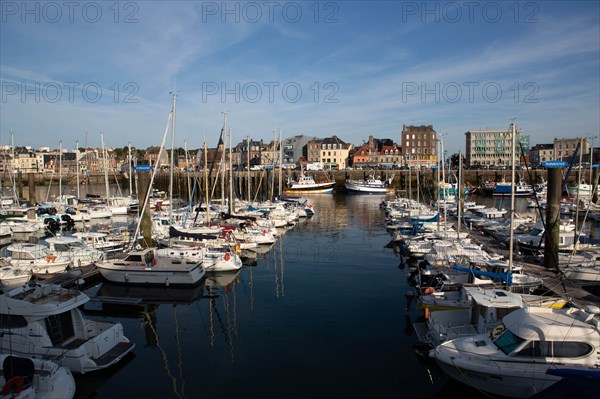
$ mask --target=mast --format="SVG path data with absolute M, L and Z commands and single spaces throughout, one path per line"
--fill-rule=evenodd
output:
M 441 142 L 442 169 L 442 178 L 443 182 L 444 198 L 444 230 L 446 233 L 447 229 L 447 204 L 446 199 L 447 193 L 445 185 L 445 156 L 443 144 L 443 139 Z
M 460 238 L 461 220 L 461 216 L 462 200 L 461 202 L 462 194 L 462 155 L 459 149 L 459 157 L 458 174 L 458 178 L 457 187 L 458 185 L 457 194 L 458 198 L 457 205 L 457 220 L 458 218 L 457 227 L 457 238 L 461 239 Z
M 272 158 L 273 163 L 273 167 L 271 175 L 271 194 L 269 199 L 272 201 L 274 198 L 274 187 L 275 177 L 276 157 L 277 136 L 277 131 L 274 131 L 273 149 Z
M 440 140 L 438 139 L 436 144 L 437 156 L 437 171 L 436 175 L 437 183 L 436 185 L 437 189 L 437 202 L 436 200 L 438 217 L 437 223 L 438 233 L 440 229 L 440 187 L 440 165 L 441 167 L 440 159 Z
M 221 168 L 220 166 L 221 172 L 221 210 L 222 212 L 225 208 L 225 153 L 225 148 L 223 143 L 222 155 L 221 160 Z M 221 136 L 221 141 L 222 143 L 223 134 L 227 134 L 227 112 L 223 112 L 224 118 L 224 125 Z
M 76 154 L 76 175 L 77 195 L 77 201 L 79 201 L 80 196 L 80 192 L 79 173 L 80 173 L 79 168 L 79 153 L 78 146 L 79 148 L 79 143 L 80 142 L 76 141 L 75 156 Z
M 511 170 L 511 183 L 512 187 L 511 191 L 510 214 L 510 222 L 509 253 L 509 277 L 512 270 L 513 261 L 514 241 L 514 223 L 515 201 L 515 168 L 516 170 L 515 161 L 516 133 L 516 127 L 513 121 L 511 124 L 512 135 L 511 154 L 512 163 Z M 510 290 L 510 285 L 508 285 L 508 289 Z
M 417 194 L 417 203 L 420 203 L 420 189 L 419 191 L 420 185 L 420 166 L 418 170 L 417 168 L 416 176 Z
M 108 172 L 107 155 L 104 144 L 103 136 L 103 132 L 101 132 L 101 137 L 102 149 L 104 164 L 105 180 L 105 184 L 106 196 L 107 206 L 109 203 L 109 189 Z
M 280 199 L 282 194 L 283 174 L 282 176 L 283 170 L 283 133 L 281 128 L 279 131 L 280 132 L 279 143 L 279 180 L 278 184 L 279 186 L 278 193 Z
M 188 153 L 187 144 L 186 140 L 184 140 L 185 163 L 186 168 L 187 184 L 189 196 L 188 200 L 188 204 L 189 204 L 188 208 L 191 207 L 192 201 L 192 188 L 190 180 L 189 164 L 190 164 Z
M 231 215 L 234 211 L 233 196 L 233 184 L 232 161 L 232 130 L 230 127 L 229 132 L 229 197 L 229 212 Z
M 63 199 L 62 196 L 62 141 L 63 140 L 59 141 L 59 197 L 61 204 Z
M 15 176 L 15 171 L 16 161 L 14 147 L 14 132 L 10 131 L 11 137 L 11 146 L 12 160 L 11 177 L 13 188 L 13 195 L 16 203 L 19 205 L 19 196 L 17 190 L 16 182 L 17 176 Z
M 582 168 L 583 146 L 583 136 L 580 140 L 579 162 L 579 169 L 577 174 L 578 178 L 575 204 L 576 204 L 575 228 L 574 250 L 577 250 L 578 244 L 579 232 L 578 234 L 579 226 L 579 207 L 580 209 L 579 201 L 579 197 L 580 187 L 582 183 L 582 178 L 581 180 L 582 172 Z M 590 182 L 591 184 L 591 179 Z
M 129 173 L 129 195 L 133 197 L 132 180 L 133 180 L 132 167 L 131 147 L 131 142 L 129 142 L 128 145 L 128 153 Z
M 250 149 L 251 141 L 249 136 L 247 136 L 247 164 L 248 174 L 247 185 L 248 205 L 252 204 L 251 203 L 251 192 L 250 194 L 251 188 L 251 184 L 250 163 Z
M 172 225 L 173 194 L 173 185 L 174 163 L 174 143 L 175 129 L 176 107 L 176 98 L 177 96 L 175 92 L 172 92 L 173 99 L 172 104 L 172 112 L 173 116 L 171 120 L 171 149 L 170 170 L 169 193 L 169 224 Z
M 204 142 L 204 169 L 205 179 L 204 177 L 205 183 L 205 198 L 206 220 L 206 224 L 210 226 L 209 204 L 208 178 L 207 157 L 207 149 L 206 142 Z

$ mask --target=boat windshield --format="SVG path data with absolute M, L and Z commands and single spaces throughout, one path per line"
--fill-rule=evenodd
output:
M 494 337 L 494 332 L 492 332 L 492 338 L 494 343 L 504 354 L 508 355 L 521 345 L 525 340 L 516 335 L 509 330 L 504 328 L 504 331 Z

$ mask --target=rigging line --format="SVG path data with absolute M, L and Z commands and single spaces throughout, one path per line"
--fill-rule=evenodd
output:
M 209 313 L 210 339 L 209 341 L 211 348 L 214 348 L 215 341 L 214 326 L 213 314 L 212 310 L 214 306 L 214 298 L 212 294 L 212 287 L 209 286 L 208 288 L 210 300 L 209 303 Z
M 146 323 L 150 328 L 155 337 L 158 349 L 160 350 L 164 363 L 164 368 L 167 374 L 167 376 L 171 378 L 172 382 L 173 390 L 177 397 L 182 397 L 177 390 L 176 378 L 172 374 L 168 365 L 168 358 L 166 352 L 160 344 L 160 339 L 158 334 L 148 312 L 146 307 L 144 313 L 144 317 L 147 319 Z
M 158 167 L 156 167 L 153 171 L 145 196 L 143 205 L 140 211 L 140 216 L 136 228 L 134 235 L 131 241 L 131 246 L 130 248 L 131 250 L 136 243 L 144 213 L 148 204 L 154 180 Z M 161 157 L 164 146 L 169 129 L 170 123 L 174 113 L 170 112 L 167 123 L 158 155 L 157 160 Z
M 229 346 L 229 350 L 231 359 L 231 362 L 234 363 L 234 357 L 233 346 L 231 336 L 231 330 L 232 330 L 230 318 L 229 305 L 229 299 L 227 293 L 225 292 L 223 296 L 225 304 L 226 317 L 227 323 L 227 338 L 230 344 Z
M 172 307 L 172 311 L 175 327 L 175 331 L 176 331 L 175 335 L 177 351 L 178 355 L 178 365 L 180 374 L 181 388 L 181 396 L 185 398 L 185 391 L 184 386 L 185 388 L 185 382 L 183 370 L 183 360 L 182 356 L 181 349 L 179 334 L 179 327 L 176 310 L 176 306 L 174 303 Z
M 220 328 L 225 340 L 226 344 L 230 347 L 231 347 L 231 343 L 228 339 L 227 330 L 224 323 L 222 318 L 216 305 L 212 307 L 219 323 Z

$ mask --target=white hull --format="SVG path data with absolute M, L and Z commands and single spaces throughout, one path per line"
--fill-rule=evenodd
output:
M 465 367 L 457 362 L 450 364 L 438 361 L 437 363 L 446 374 L 452 378 L 467 385 L 483 391 L 492 393 L 497 396 L 503 396 L 515 398 L 528 398 L 548 388 L 560 380 L 561 378 L 546 374 L 546 368 L 541 366 L 537 372 L 531 370 L 525 371 L 520 367 L 511 374 L 505 370 L 500 377 L 494 370 L 487 370 L 483 368 Z
M 26 385 L 23 389 L 20 394 L 1 396 L 2 398 L 27 399 L 70 399 L 74 397 L 76 389 L 76 384 L 73 376 L 68 368 L 59 366 L 55 363 L 49 360 L 43 360 L 20 357 L 16 357 L 9 358 L 9 355 L 0 355 L 0 386 L 4 387 L 8 379 L 3 366 L 5 359 L 16 367 L 22 366 L 23 362 L 32 364 L 33 370 L 33 380 L 30 385 Z M 22 376 L 18 369 L 12 376 Z
M 563 274 L 564 272 L 565 277 L 571 280 L 576 280 L 576 281 L 600 284 L 600 266 L 590 266 L 588 267 L 582 266 L 580 267 L 567 267 L 562 269 Z
M 373 194 L 386 194 L 394 191 L 393 189 L 385 187 L 378 186 L 366 185 L 358 183 L 346 182 L 345 185 L 346 189 L 350 192 L 362 193 Z
M 55 358 L 59 365 L 69 368 L 71 372 L 84 373 L 104 369 L 115 364 L 134 348 L 135 344 L 129 341 L 123 334 L 123 328 L 121 323 L 97 321 L 85 318 L 79 307 L 90 299 L 87 295 L 77 290 L 69 290 L 53 284 L 40 284 L 34 287 L 26 286 L 18 287 L 4 294 L 0 299 L 0 312 L 5 314 L 21 315 L 28 322 L 23 326 L 14 326 L 0 325 L 0 353 L 11 353 L 19 356 L 39 358 Z M 49 326 L 56 326 L 57 321 L 61 325 L 60 329 L 48 330 Z
M 117 262 L 113 263 L 109 262 L 98 262 L 97 266 L 101 274 L 106 280 L 117 283 L 134 284 L 144 284 L 169 286 L 174 285 L 194 285 L 199 283 L 204 276 L 204 269 L 199 263 L 192 267 L 184 267 L 177 269 L 171 267 L 167 268 L 163 268 L 156 266 L 151 267 L 139 266 L 120 266 Z

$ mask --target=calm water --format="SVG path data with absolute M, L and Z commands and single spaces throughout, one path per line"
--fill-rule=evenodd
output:
M 313 197 L 318 214 L 286 233 L 267 253 L 259 255 L 258 266 L 244 268 L 237 274 L 221 276 L 196 289 L 168 290 L 130 289 L 106 284 L 89 289 L 103 295 L 120 295 L 128 291 L 130 296 L 148 299 L 152 304 L 143 309 L 114 309 L 109 313 L 88 313 L 88 317 L 120 321 L 128 337 L 136 343 L 133 356 L 113 369 L 77 377 L 77 398 L 196 398 L 202 396 L 261 398 L 296 398 L 433 397 L 455 387 L 434 368 L 425 366 L 410 347 L 418 341 L 411 327 L 421 314 L 414 303 L 408 303 L 404 293 L 410 290 L 406 282 L 406 270 L 399 268 L 400 258 L 384 246 L 391 240 L 384 227 L 384 213 L 379 207 L 382 196 L 355 196 L 322 195 Z
M 100 282 L 87 290 L 90 295 L 125 296 L 144 299 L 145 305 L 110 307 L 88 306 L 85 311 L 89 318 L 120 321 L 127 337 L 136 343 L 134 353 L 111 369 L 76 377 L 78 399 L 159 398 L 237 397 L 252 398 L 439 398 L 459 394 L 464 398 L 482 398 L 483 394 L 451 381 L 432 363 L 417 356 L 411 347 L 418 341 L 411 325 L 423 315 L 405 293 L 414 291 L 406 282 L 407 270 L 401 267 L 399 256 L 386 246 L 392 237 L 386 231 L 383 211 L 379 206 L 385 196 L 339 195 L 317 195 L 310 198 L 315 202 L 317 214 L 287 232 L 267 252 L 260 254 L 257 266 L 245 266 L 240 272 L 207 277 L 205 284 L 192 289 L 133 288 Z M 509 200 L 480 197 L 477 201 L 492 206 L 510 208 Z M 519 200 L 516 209 L 525 211 L 526 201 Z M 130 223 L 124 218 L 111 221 L 112 224 Z

